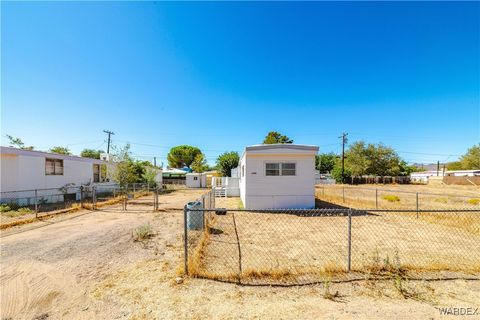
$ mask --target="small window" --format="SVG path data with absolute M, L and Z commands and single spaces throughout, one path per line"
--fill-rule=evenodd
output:
M 46 158 L 45 161 L 45 174 L 48 175 L 63 175 L 63 160 L 61 159 L 54 159 Z
M 94 183 L 105 182 L 107 179 L 107 169 L 105 164 L 93 164 L 93 181 Z
M 93 182 L 96 183 L 100 182 L 100 165 L 98 164 L 93 164 Z
M 196 177 L 193 177 L 193 180 L 198 180 L 198 177 L 194 176 Z
M 282 163 L 281 165 L 282 171 L 281 175 L 284 176 L 295 176 L 296 174 L 296 164 L 294 163 Z
M 266 163 L 266 176 L 279 176 L 280 174 L 280 164 L 278 163 Z

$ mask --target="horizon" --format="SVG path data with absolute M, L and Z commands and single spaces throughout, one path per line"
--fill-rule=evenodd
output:
M 382 143 L 393 148 L 408 163 L 426 164 L 455 161 L 480 139 L 480 2 L 402 3 L 283 3 L 156 3 L 148 2 L 26 3 L 1 2 L 1 92 L 1 145 L 9 146 L 5 134 L 21 138 L 25 144 L 44 152 L 54 146 L 68 147 L 75 155 L 85 148 L 106 150 L 106 130 L 113 130 L 112 143 L 121 146 L 129 142 L 134 158 L 167 164 L 166 155 L 171 147 L 183 144 L 197 146 L 205 153 L 208 163 L 213 165 L 217 156 L 224 151 L 242 152 L 245 146 L 261 143 L 268 131 L 277 131 L 290 137 L 295 143 L 317 145 L 320 153 L 341 152 L 341 132 L 348 132 L 349 144 L 361 140 L 370 143 Z

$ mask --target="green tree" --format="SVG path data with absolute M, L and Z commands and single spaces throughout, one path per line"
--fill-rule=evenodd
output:
M 240 158 L 238 152 L 232 151 L 230 152 L 225 152 L 218 157 L 216 161 L 216 165 L 217 169 L 222 175 L 222 176 L 229 177 L 231 176 L 231 170 L 234 168 L 238 167 L 239 162 Z
M 352 176 L 371 175 L 386 176 L 397 176 L 401 174 L 405 174 L 409 169 L 406 168 L 406 163 L 402 163 L 402 159 L 398 155 L 393 149 L 382 144 L 367 144 L 361 140 L 352 144 L 345 153 L 345 167 L 348 169 Z
M 112 175 L 112 179 L 122 187 L 125 187 L 128 183 L 132 183 L 137 182 L 138 178 L 134 162 L 131 156 L 130 145 L 126 144 L 125 146 L 120 148 L 114 146 L 112 149 L 114 150 L 113 154 L 114 156 L 115 168 Z
M 191 165 L 191 169 L 195 172 L 201 173 L 209 169 L 207 162 L 203 153 L 199 153 L 201 154 L 197 154 L 194 160 Z
M 80 155 L 83 157 L 95 159 L 100 159 L 100 157 L 103 152 L 102 150 L 98 150 L 90 149 L 87 148 L 82 150 Z
M 453 161 L 455 162 L 451 162 L 446 165 L 448 171 L 449 170 L 462 170 L 463 168 L 463 166 L 461 162 L 459 161 Z
M 181 168 L 185 166 L 190 168 L 195 159 L 197 155 L 202 153 L 200 149 L 196 147 L 187 145 L 182 145 L 171 148 L 167 156 L 167 159 L 170 167 L 175 168 Z
M 156 181 L 157 169 L 153 167 L 149 166 L 145 166 L 144 169 L 144 171 L 141 177 L 142 178 L 142 182 L 147 183 L 151 186 L 156 186 Z
M 464 170 L 480 169 L 480 143 L 477 145 L 475 145 L 468 149 L 465 155 L 461 156 L 459 160 L 460 160 L 461 165 Z
M 332 176 L 336 181 L 337 182 L 341 183 L 342 181 L 342 174 L 341 163 L 341 159 L 337 159 L 335 162 L 335 164 L 331 172 Z M 345 180 L 346 181 L 351 178 L 352 174 L 349 168 L 345 168 L 344 172 Z
M 333 169 L 335 165 L 336 160 L 338 157 L 336 154 L 332 153 L 322 153 L 324 154 L 316 155 L 315 162 L 315 166 L 317 170 L 321 173 L 330 173 Z
M 287 136 L 275 131 L 272 131 L 268 133 L 263 142 L 263 144 L 289 144 L 293 143 L 293 140 L 288 137 Z
M 68 147 L 54 146 L 56 147 L 52 147 L 50 150 L 51 153 L 54 153 L 66 155 L 71 155 L 71 153 Z
M 7 134 L 6 137 L 9 139 L 9 143 L 10 147 L 14 147 L 25 150 L 34 150 L 34 147 L 32 146 L 25 146 L 24 142 L 19 138 L 17 136 L 16 138 L 12 136 Z

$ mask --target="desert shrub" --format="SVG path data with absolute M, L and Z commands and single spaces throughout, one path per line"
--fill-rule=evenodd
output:
M 467 201 L 467 202 L 472 205 L 476 205 L 480 204 L 480 198 L 472 198 Z
M 1 204 L 0 207 L 0 212 L 3 212 L 1 213 L 11 211 L 11 209 L 8 205 L 4 204 Z
M 31 209 L 26 207 L 22 207 L 21 209 L 20 207 L 17 211 L 21 213 L 28 214 L 26 213 L 31 213 L 32 211 Z
M 439 198 L 435 199 L 435 202 L 442 203 L 446 204 L 448 201 L 448 199 L 446 198 Z
M 153 235 L 152 230 L 152 229 L 149 223 L 148 223 L 138 227 L 133 230 L 133 237 L 134 241 L 143 241 L 149 238 Z
M 399 202 L 400 200 L 400 198 L 398 196 L 394 195 L 384 195 L 382 198 L 387 201 L 392 202 Z

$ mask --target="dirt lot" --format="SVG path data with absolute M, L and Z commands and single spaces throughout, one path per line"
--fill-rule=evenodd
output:
M 418 194 L 418 204 L 420 209 L 456 209 L 460 208 L 469 209 L 480 209 L 480 187 L 470 186 L 448 185 L 397 185 L 393 184 L 389 185 L 343 185 L 339 184 L 337 185 L 317 185 L 315 194 L 318 199 L 337 204 L 351 206 L 357 208 L 385 208 L 416 209 L 417 205 L 417 192 Z
M 449 319 L 439 313 L 438 307 L 480 307 L 480 282 L 460 280 L 435 282 L 404 282 L 401 291 L 393 281 L 371 282 L 360 282 L 287 288 L 269 287 L 248 287 L 197 279 L 187 279 L 181 284 L 176 284 L 177 271 L 182 261 L 183 212 L 169 209 L 181 207 L 188 201 L 196 199 L 204 191 L 179 191 L 161 197 L 161 206 L 165 211 L 155 212 L 143 212 L 141 203 L 127 213 L 121 211 L 119 206 L 107 207 L 95 212 L 81 211 L 42 222 L 9 229 L 1 233 L 1 319 L 203 319 L 207 318 L 226 319 L 278 318 L 283 319 L 309 318 L 314 319 L 382 319 L 386 318 L 407 319 Z M 134 242 L 132 236 L 133 229 L 146 223 L 150 223 L 154 236 L 144 242 Z

